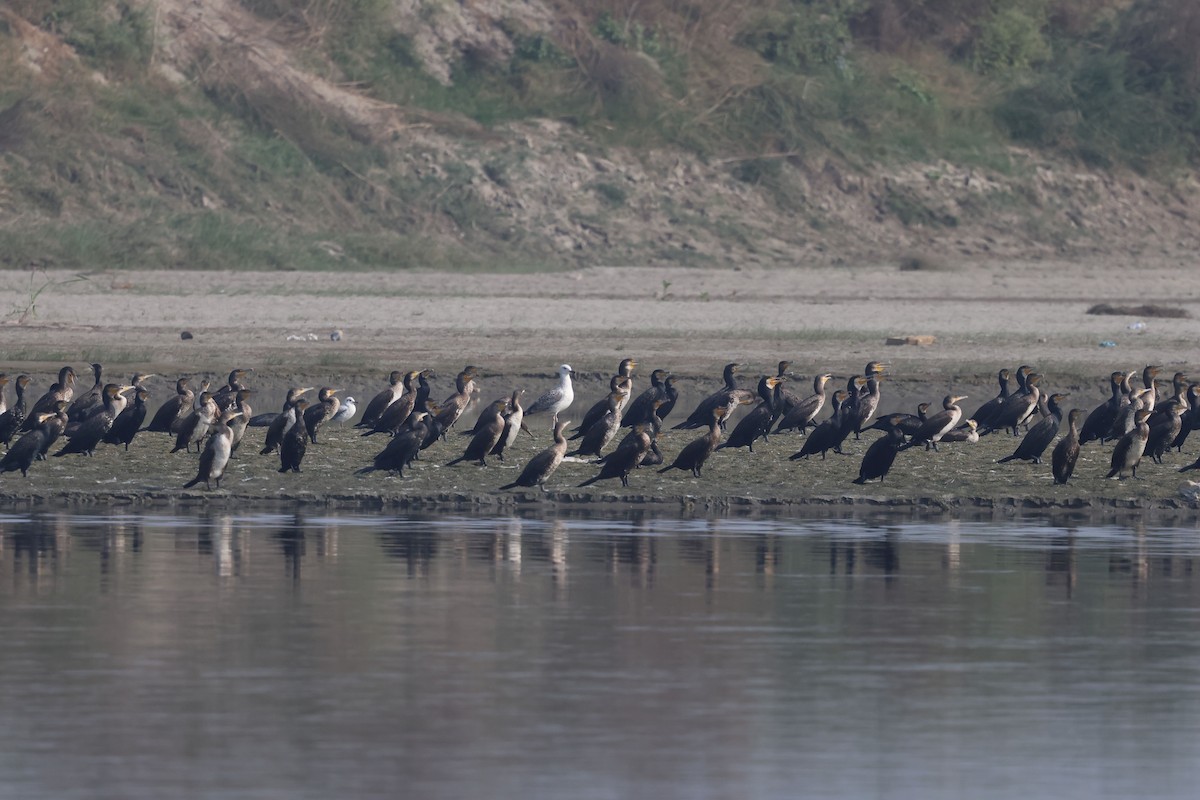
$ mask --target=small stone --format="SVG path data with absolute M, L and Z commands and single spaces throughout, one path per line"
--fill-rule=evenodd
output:
M 180 333 L 181 340 L 191 340 L 194 338 L 192 332 L 185 330 Z

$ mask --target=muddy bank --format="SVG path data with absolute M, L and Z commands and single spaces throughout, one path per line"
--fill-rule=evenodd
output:
M 504 463 L 446 465 L 465 445 L 467 437 L 453 435 L 426 451 L 404 478 L 382 472 L 355 475 L 386 444 L 381 436 L 364 437 L 349 427 L 323 431 L 318 445 L 310 445 L 301 473 L 279 474 L 277 455 L 259 455 L 264 430 L 250 428 L 245 444 L 230 462 L 221 490 L 180 489 L 197 472 L 197 454 L 169 453 L 171 441 L 165 434 L 140 434 L 128 453 L 106 446 L 93 457 L 68 456 L 35 463 L 27 480 L 14 473 L 0 477 L 0 508 L 16 510 L 56 506 L 203 509 L 237 512 L 274 508 L 321 508 L 370 513 L 423 511 L 487 513 L 621 513 L 632 508 L 654 513 L 740 515 L 773 514 L 821 515 L 878 510 L 923 517 L 940 514 L 993 516 L 998 518 L 1055 513 L 1104 514 L 1170 512 L 1191 520 L 1200 514 L 1195 487 L 1176 469 L 1196 458 L 1188 452 L 1167 456 L 1162 466 L 1145 460 L 1136 480 L 1106 480 L 1110 450 L 1093 444 L 1085 447 L 1071 484 L 1054 486 L 1048 464 L 995 463 L 1015 448 L 1018 438 L 993 434 L 977 444 L 944 444 L 939 452 L 914 449 L 902 452 L 885 483 L 853 484 L 861 457 L 878 432 L 845 442 L 845 454 L 791 461 L 787 458 L 803 445 L 803 437 L 792 433 L 773 436 L 750 453 L 743 448 L 715 452 L 699 479 L 678 470 L 662 474 L 651 468 L 636 470 L 625 489 L 615 479 L 580 489 L 577 485 L 599 471 L 588 459 L 568 458 L 548 483 L 548 490 L 499 491 L 532 455 L 549 444 L 549 434 L 535 423 L 533 438 L 522 436 Z M 698 434 L 693 431 L 669 431 L 659 442 L 668 460 Z

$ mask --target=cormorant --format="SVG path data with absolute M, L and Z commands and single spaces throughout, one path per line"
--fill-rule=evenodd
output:
M 13 437 L 23 424 L 27 415 L 26 390 L 31 381 L 29 375 L 18 375 L 15 385 L 15 400 L 12 406 L 0 415 L 0 440 L 6 447 L 10 445 Z
M 441 405 L 439 410 L 435 417 L 435 421 L 439 429 L 439 434 L 443 439 L 447 431 L 455 424 L 465 411 L 472 398 L 474 387 L 474 379 L 478 369 L 472 366 L 468 366 L 456 376 L 456 392 L 448 397 Z
M 555 425 L 553 431 L 553 444 L 548 448 L 538 453 L 529 460 L 516 480 L 500 487 L 500 490 L 507 490 L 519 487 L 539 487 L 543 492 L 547 491 L 545 483 L 561 464 L 565 455 L 567 445 L 567 441 L 563 435 L 564 428 L 571 423 L 567 420 L 559 420 Z
M 998 395 L 985 402 L 971 415 L 970 419 L 974 419 L 979 427 L 986 431 L 992 428 L 994 420 L 1009 397 L 1009 387 L 1010 373 L 1007 368 L 1002 368 L 998 373 L 997 378 L 999 386 Z
M 253 414 L 253 410 L 248 398 L 256 392 L 250 389 L 243 389 L 238 391 L 234 403 L 230 409 L 240 412 L 227 422 L 232 432 L 231 453 L 236 452 L 240 446 Z
M 89 390 L 74 397 L 68 408 L 68 423 L 79 421 L 85 412 L 93 406 L 100 406 L 103 402 L 103 389 L 105 385 L 102 380 L 102 366 L 99 362 L 90 364 L 94 377 L 94 384 Z
M 146 401 L 149 395 L 144 387 L 135 388 L 133 404 L 129 405 L 118 414 L 109 430 L 104 436 L 103 441 L 110 444 L 123 444 L 126 452 L 139 431 L 147 413 Z
M 0 461 L 0 474 L 20 470 L 24 477 L 28 477 L 28 470 L 35 460 L 39 459 L 46 448 L 49 435 L 48 422 L 55 419 L 57 415 L 49 413 L 38 413 L 34 429 L 24 434 L 8 450 Z M 66 405 L 64 402 L 64 420 Z M 61 424 L 65 426 L 65 421 Z
M 1044 451 L 1058 435 L 1064 410 L 1060 403 L 1069 395 L 1060 393 L 1050 395 L 1046 404 L 1047 412 L 1038 422 L 1031 427 L 1013 453 L 1000 459 L 996 463 L 1004 463 L 1014 460 L 1026 460 L 1039 465 Z
M 651 374 L 650 378 L 651 386 L 644 391 L 631 401 L 624 411 L 622 417 L 622 427 L 631 427 L 640 422 L 647 421 L 649 414 L 653 413 L 653 405 L 657 400 L 666 399 L 664 383 L 669 374 L 667 370 L 661 369 L 655 369 Z
M 520 397 L 525 391 L 519 388 L 513 391 L 503 414 L 504 426 L 500 439 L 488 454 L 497 456 L 500 461 L 504 461 L 504 452 L 514 444 L 521 431 L 525 430 L 532 439 L 532 433 L 523 425 L 524 411 L 520 401 Z
M 807 458 L 813 454 L 821 453 L 823 461 L 827 456 L 827 451 L 838 447 L 848 433 L 849 428 L 844 423 L 842 416 L 842 409 L 847 400 L 847 392 L 843 390 L 838 390 L 834 393 L 831 405 L 833 411 L 832 416 L 820 423 L 806 439 L 801 449 L 790 456 L 788 460 L 797 460 Z
M 799 402 L 783 414 L 775 428 L 776 433 L 794 429 L 804 432 L 807 427 L 813 425 L 816 417 L 824 407 L 826 400 L 826 385 L 833 375 L 825 373 L 814 377 L 813 384 L 813 393 Z
M 873 360 L 867 364 L 863 373 L 866 379 L 865 390 L 859 394 L 852 423 L 856 441 L 860 437 L 860 433 L 876 412 L 880 399 L 880 384 L 887 365 Z
M 308 407 L 305 413 L 305 426 L 312 444 L 317 444 L 317 434 L 324 424 L 336 414 L 340 407 L 340 400 L 334 395 L 340 390 L 328 387 L 322 387 L 318 394 L 318 402 Z
M 301 464 L 307 449 L 307 428 L 305 422 L 305 412 L 310 404 L 301 397 L 295 404 L 295 421 L 285 432 L 279 446 L 281 465 L 279 472 L 284 473 L 289 471 L 300 472 Z
M 74 396 L 74 385 L 77 377 L 72 366 L 63 366 L 58 373 L 58 381 L 50 386 L 47 392 L 38 399 L 30 410 L 23 425 L 21 430 L 30 430 L 34 424 L 33 415 L 48 412 L 54 413 L 55 405 L 58 401 L 63 401 L 69 404 Z
M 601 465 L 601 470 L 597 475 L 579 484 L 581 488 L 591 485 L 599 481 L 616 477 L 620 478 L 622 486 L 628 487 L 628 475 L 640 465 L 645 453 L 650 449 L 651 443 L 647 423 L 635 427 L 636 436 L 629 444 L 610 453 Z
M 294 425 L 297 413 L 296 406 L 306 392 L 312 391 L 314 387 L 291 387 L 287 393 L 282 412 L 271 422 L 265 438 L 264 447 L 259 451 L 259 455 L 267 455 L 276 450 L 280 445 L 286 432 Z
M 709 409 L 710 418 L 709 429 L 705 435 L 688 443 L 677 455 L 672 463 L 659 470 L 660 475 L 673 469 L 690 470 L 693 476 L 697 478 L 701 477 L 702 467 L 716 448 L 721 436 L 720 422 L 728 417 L 728 409 L 724 406 L 716 406 Z M 650 449 L 648 440 L 645 449 Z
M 393 471 L 398 472 L 400 477 L 404 478 L 404 471 L 416 458 L 429 433 L 429 427 L 432 416 L 425 409 L 412 411 L 410 424 L 402 428 L 374 458 L 372 465 L 358 470 L 355 474 L 365 474 L 379 470 Z
M 1119 480 L 1123 480 L 1125 470 L 1131 471 L 1132 477 L 1137 478 L 1136 472 L 1146 448 L 1149 432 L 1147 420 L 1151 412 L 1143 408 L 1135 412 L 1134 428 L 1120 438 L 1114 448 L 1111 459 L 1111 468 L 1106 478 L 1117 476 Z M 1143 388 L 1142 392 L 1149 391 Z
M 369 425 L 365 424 L 366 414 L 363 423 L 355 427 L 368 427 L 372 428 L 362 435 L 366 436 L 375 433 L 387 433 L 394 435 L 407 423 L 412 412 L 418 408 L 419 392 L 418 382 L 422 373 L 418 371 L 410 371 L 402 376 L 399 395 L 376 415 Z
M 730 435 L 717 449 L 748 447 L 750 452 L 753 452 L 753 444 L 759 437 L 766 441 L 774 418 L 775 398 L 775 389 L 783 382 L 782 378 L 775 376 L 763 376 L 759 381 L 757 389 L 761 401 L 741 418 Z
M 82 422 L 62 449 L 54 454 L 55 458 L 70 454 L 83 454 L 91 456 L 111 428 L 117 416 L 123 408 L 116 400 L 125 392 L 135 388 L 127 385 L 107 384 L 103 390 L 104 410 L 91 416 Z
M 852 482 L 861 485 L 872 479 L 879 478 L 881 482 L 890 470 L 898 452 L 904 444 L 904 434 L 900 426 L 907 415 L 893 414 L 876 421 L 869 429 L 885 430 L 885 435 L 873 442 L 868 448 L 861 462 L 858 477 Z
M 462 455 L 448 462 L 446 466 L 452 466 L 463 461 L 477 461 L 480 466 L 486 466 L 486 457 L 499 441 L 504 429 L 504 422 L 502 413 L 507 406 L 507 398 L 494 400 L 481 414 L 485 421 L 475 434 Z
M 1059 440 L 1052 453 L 1052 472 L 1056 484 L 1066 484 L 1070 478 L 1074 470 L 1080 450 L 1080 433 L 1078 427 L 1079 421 L 1083 416 L 1083 410 L 1077 408 L 1071 410 L 1068 415 L 1068 433 Z
M 629 395 L 620 391 L 612 391 L 607 398 L 607 409 L 605 414 L 591 425 L 586 431 L 579 446 L 567 455 L 574 456 L 599 456 L 604 448 L 609 444 L 620 428 L 622 400 Z
M 944 443 L 966 443 L 973 444 L 978 443 L 979 439 L 978 424 L 974 419 L 968 419 L 964 424 L 943 434 L 940 441 Z
M 183 488 L 190 488 L 204 480 L 207 489 L 213 489 L 212 484 L 216 483 L 216 488 L 220 489 L 220 482 L 232 452 L 233 440 L 233 431 L 229 424 L 235 418 L 241 416 L 241 411 L 232 405 L 220 414 L 211 427 L 209 436 L 200 458 L 196 477 L 184 484 Z
M 754 401 L 755 393 L 737 387 L 736 373 L 742 365 L 736 362 L 726 364 L 723 370 L 724 387 L 702 400 L 685 421 L 673 426 L 672 430 L 693 429 L 708 425 L 711 421 L 712 409 L 718 407 L 725 409 L 725 417 L 718 422 L 723 431 L 728 417 L 738 405 Z
M 956 427 L 962 415 L 962 409 L 957 404 L 968 396 L 947 395 L 943 401 L 943 410 L 930 416 L 926 421 L 913 435 L 906 447 L 910 447 L 924 443 L 927 449 L 931 447 L 936 451 L 938 443 L 944 434 Z
M 632 383 L 629 379 L 618 374 L 613 376 L 610 380 L 609 391 L 603 398 L 595 403 L 585 414 L 582 421 L 568 441 L 583 438 L 594 425 L 608 415 L 612 407 L 613 396 L 616 395 L 617 409 L 623 417 L 623 410 L 628 406 L 629 389 Z
M 406 387 L 404 383 L 406 375 L 403 371 L 395 370 L 390 373 L 388 387 L 378 393 L 368 402 L 361 419 L 354 427 L 373 428 L 382 413 L 406 391 Z
M 169 452 L 173 453 L 183 450 L 190 452 L 190 444 L 197 443 L 197 452 L 201 451 L 201 442 L 219 413 L 216 403 L 209 392 L 202 392 L 199 398 L 199 407 L 188 415 L 178 427 L 175 447 Z
M 1096 440 L 1103 442 L 1111 428 L 1124 398 L 1122 388 L 1127 376 L 1124 371 L 1113 371 L 1110 376 L 1111 397 L 1091 411 L 1085 420 L 1079 432 L 1079 441 L 1080 445 Z

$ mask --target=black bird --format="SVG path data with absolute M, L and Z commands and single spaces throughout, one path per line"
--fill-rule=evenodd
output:
M 891 469 L 898 452 L 904 444 L 904 434 L 900 426 L 907 415 L 901 414 L 893 414 L 876 421 L 869 429 L 885 430 L 885 435 L 873 442 L 868 448 L 860 464 L 859 475 L 852 483 L 861 485 L 872 479 L 879 478 L 881 482 Z
M 1160 403 L 1158 407 L 1148 420 L 1149 434 L 1146 447 L 1146 452 L 1155 463 L 1162 464 L 1162 456 L 1168 452 L 1173 442 L 1179 434 L 1182 428 L 1182 419 L 1185 408 L 1182 403 Z
M 616 411 L 622 412 L 628 406 L 629 400 L 628 388 L 629 384 L 629 379 L 618 374 L 610 378 L 609 393 L 599 400 L 585 413 L 582 421 L 568 440 L 573 441 L 584 437 L 594 425 L 606 417 L 613 410 L 612 403 L 615 396 L 617 405 Z
M 1112 426 L 1122 402 L 1124 395 L 1122 388 L 1128 377 L 1124 371 L 1113 371 L 1110 376 L 1111 397 L 1091 411 L 1080 428 L 1079 439 L 1080 445 L 1096 440 L 1103 442 Z
M 607 409 L 605 414 L 600 418 L 594 421 L 586 431 L 579 446 L 567 455 L 576 456 L 600 456 L 602 451 L 612 440 L 620 429 L 622 402 L 628 395 L 618 390 L 610 393 L 607 398 Z
M 452 466 L 463 461 L 477 461 L 480 466 L 486 466 L 486 457 L 499 441 L 504 429 L 503 412 L 507 406 L 507 398 L 494 400 L 481 414 L 486 420 L 473 437 L 462 455 L 448 462 L 446 466 Z
M 677 378 L 673 375 L 669 375 L 664 381 L 664 387 L 665 401 L 654 411 L 661 421 L 665 422 L 667 416 L 671 413 L 677 402 L 679 394 L 679 390 L 675 385 Z
M 775 397 L 775 388 L 784 381 L 776 376 L 764 376 L 760 379 L 757 389 L 761 401 L 741 418 L 728 438 L 716 449 L 748 447 L 750 452 L 753 452 L 753 444 L 759 437 L 766 441 L 774 419 Z
M 197 453 L 202 449 L 202 442 L 210 427 L 217 417 L 219 412 L 216 403 L 209 392 L 205 391 L 199 397 L 198 407 L 187 416 L 183 420 L 178 426 L 175 447 L 169 452 L 173 453 L 183 450 L 190 453 L 190 447 L 194 442 L 197 446 Z
M 135 387 L 126 385 L 106 384 L 103 390 L 104 410 L 85 419 L 76 430 L 62 449 L 54 454 L 55 458 L 70 454 L 82 454 L 91 456 L 111 428 L 120 410 L 118 399 L 122 393 Z
M 999 394 L 981 405 L 969 418 L 975 420 L 979 428 L 984 431 L 990 430 L 996 417 L 1009 397 L 1009 390 L 1010 372 L 1006 367 L 999 371 L 997 376 L 999 387 Z
M 306 392 L 312 391 L 314 387 L 293 387 L 288 390 L 282 410 L 270 424 L 265 438 L 264 447 L 259 451 L 259 455 L 266 455 L 275 451 L 280 445 L 287 431 L 294 425 L 297 415 L 296 406 Z
M 1068 416 L 1068 433 L 1062 437 L 1052 452 L 1052 471 L 1056 484 L 1066 484 L 1073 473 L 1080 450 L 1079 420 L 1083 417 L 1083 410 L 1077 408 L 1071 410 Z
M 404 478 L 404 471 L 416 458 L 429 433 L 429 426 L 432 418 L 429 412 L 423 409 L 411 413 L 409 424 L 403 427 L 374 458 L 372 465 L 358 470 L 355 474 L 365 474 L 375 471 L 385 471 L 398 472 L 400 477 Z
M 1013 453 L 1000 459 L 996 463 L 1004 463 L 1014 460 L 1026 460 L 1040 465 L 1043 453 L 1059 433 L 1063 412 L 1061 402 L 1069 395 L 1057 393 L 1050 396 L 1046 404 L 1047 412 L 1038 422 L 1031 427 Z
M 724 387 L 702 400 L 685 421 L 674 426 L 674 430 L 699 428 L 710 424 L 712 408 L 719 407 L 725 409 L 726 418 L 719 421 L 723 430 L 727 418 L 739 404 L 754 401 L 754 393 L 738 387 L 735 374 L 742 365 L 736 362 L 727 364 L 723 370 Z
M 628 487 L 628 475 L 640 465 L 645 453 L 650 449 L 651 443 L 647 424 L 644 424 L 634 429 L 637 434 L 629 444 L 612 452 L 602 463 L 600 473 L 578 485 L 582 488 L 591 485 L 599 481 L 616 477 L 620 479 L 623 486 Z
M 114 420 L 110 429 L 104 436 L 103 442 L 113 444 L 123 444 L 126 451 L 138 432 L 147 414 L 146 401 L 148 397 L 147 389 L 139 387 L 135 390 L 133 403 L 126 406 Z
M 622 427 L 632 427 L 638 423 L 648 421 L 648 416 L 653 413 L 654 402 L 666 399 L 665 381 L 669 375 L 668 371 L 663 369 L 655 369 L 651 374 L 650 378 L 651 386 L 634 398 L 626 408 L 622 416 Z
M 387 433 L 393 436 L 407 424 L 413 411 L 422 407 L 419 403 L 419 381 L 422 375 L 421 371 L 410 371 L 401 376 L 400 395 L 375 416 L 371 426 L 361 426 L 371 428 L 362 435 L 367 436 L 376 433 Z
M 183 488 L 190 488 L 203 480 L 207 489 L 211 489 L 214 481 L 218 490 L 232 451 L 233 431 L 229 424 L 234 418 L 241 415 L 241 411 L 230 405 L 213 424 L 204 449 L 200 457 L 196 477 L 184 484 Z
M 833 412 L 832 416 L 821 422 L 805 441 L 800 451 L 791 455 L 788 460 L 796 460 L 807 458 L 813 454 L 820 453 L 824 460 L 827 456 L 827 451 L 838 447 L 848 433 L 848 428 L 844 424 L 842 416 L 842 407 L 847 401 L 847 393 L 843 390 L 838 390 L 833 394 L 832 405 Z
M 304 413 L 310 404 L 302 398 L 295 403 L 296 418 L 294 423 L 284 434 L 279 446 L 280 452 L 281 466 L 278 472 L 285 473 L 289 471 L 300 472 L 301 464 L 307 449 L 307 428 L 305 422 Z
M 998 412 L 986 432 L 1004 428 L 1016 436 L 1020 434 L 1019 428 L 1037 409 L 1041 393 L 1039 385 L 1042 378 L 1041 374 L 1032 374 L 1026 371 L 1032 368 L 1023 366 L 1018 369 L 1016 375 L 1020 390 L 1010 396 Z
M 41 413 L 55 413 L 55 404 L 59 401 L 70 403 L 74 395 L 74 388 L 76 377 L 74 369 L 70 366 L 65 366 L 60 369 L 57 382 L 51 385 L 47 392 L 40 397 L 29 410 L 26 420 L 21 429 L 26 430 L 32 429 L 34 422 L 33 415 Z
M 877 410 L 880 399 L 880 383 L 887 365 L 873 360 L 867 364 L 863 374 L 866 380 L 864 391 L 859 395 L 855 408 L 854 418 L 850 422 L 856 440 L 860 438 L 860 434 Z
M 930 416 L 913 435 L 905 447 L 910 447 L 924 443 L 927 449 L 937 450 L 937 444 L 941 439 L 943 435 L 956 427 L 962 415 L 962 410 L 957 404 L 968 396 L 947 395 L 943 401 L 943 410 Z
M 47 434 L 42 442 L 40 450 L 36 457 L 39 460 L 45 460 L 49 449 L 54 445 L 63 434 L 68 424 L 67 411 L 68 404 L 64 399 L 55 402 L 52 408 L 52 413 L 42 415 L 43 422 L 40 424 Z
M 1200 384 L 1193 383 L 1189 385 L 1187 392 L 1188 411 L 1184 414 L 1181 420 L 1181 430 L 1171 445 L 1176 451 L 1180 453 L 1191 431 L 1195 429 L 1200 418 Z
M 15 384 L 15 392 L 16 396 L 14 404 L 0 415 L 0 440 L 7 448 L 17 431 L 22 427 L 27 415 L 26 390 L 32 379 L 27 375 L 19 375 Z
M 182 377 L 176 381 L 176 394 L 161 405 L 156 412 L 146 430 L 152 432 L 172 432 L 172 428 L 176 422 L 191 411 L 194 400 L 194 394 L 188 385 L 188 378 Z
M 622 417 L 629 408 L 632 400 L 632 374 L 637 365 L 636 360 L 627 357 L 620 362 L 617 373 L 610 378 L 609 391 L 605 396 L 593 404 L 584 415 L 580 424 L 569 441 L 581 438 L 589 431 L 594 424 L 604 418 L 609 410 L 609 396 L 613 393 L 618 393 L 620 402 L 620 413 Z
M 56 418 L 56 414 L 40 413 L 35 421 L 35 426 L 33 430 L 26 433 L 11 446 L 0 461 L 0 473 L 4 473 L 19 470 L 24 477 L 28 477 L 28 470 L 48 446 L 47 442 L 50 434 L 47 422 Z M 65 402 L 63 411 L 64 419 L 60 426 L 65 427 Z
M 1146 448 L 1149 432 L 1147 420 L 1151 412 L 1146 409 L 1139 409 L 1135 414 L 1135 421 L 1133 429 L 1121 437 L 1114 448 L 1111 459 L 1111 468 L 1106 478 L 1118 477 L 1119 480 L 1123 480 L 1125 471 L 1130 470 L 1133 478 L 1137 477 L 1136 472 Z
M 507 490 L 519 487 L 539 487 L 543 492 L 547 491 L 545 483 L 561 464 L 565 456 L 567 441 L 562 432 L 571 421 L 560 419 L 555 425 L 553 431 L 553 444 L 530 459 L 516 480 L 500 487 L 500 490 Z
M 500 461 L 504 461 L 504 452 L 514 444 L 522 429 L 533 439 L 533 435 L 524 425 L 524 411 L 520 401 L 520 397 L 525 391 L 518 388 L 513 391 L 508 401 L 507 407 L 503 413 L 504 427 L 500 438 L 492 449 L 489 454 L 497 456 Z
M 226 384 L 212 394 L 213 399 L 217 406 L 218 412 L 223 411 L 234 403 L 239 390 L 247 388 L 242 382 L 242 378 L 254 371 L 252 368 L 236 368 L 230 373 Z
M 376 394 L 367 405 L 361 419 L 354 427 L 371 429 L 385 409 L 397 400 L 405 391 L 404 385 L 405 373 L 397 370 L 390 373 L 388 387 Z
M 677 455 L 673 462 L 657 472 L 661 474 L 674 469 L 690 470 L 693 476 L 697 478 L 701 477 L 701 470 L 705 463 L 716 448 L 721 436 L 720 422 L 729 415 L 725 406 L 717 406 L 710 409 L 710 421 L 708 433 L 688 443 Z M 649 449 L 649 441 L 644 449 Z
M 340 400 L 334 396 L 339 390 L 328 387 L 322 387 L 318 393 L 318 402 L 308 407 L 305 413 L 305 426 L 312 444 L 317 444 L 317 435 L 322 426 L 335 415 L 340 407 Z
M 69 423 L 78 421 L 83 418 L 88 410 L 93 406 L 102 406 L 104 384 L 102 380 L 102 366 L 99 362 L 90 365 L 94 375 L 94 384 L 89 390 L 74 397 L 68 408 L 68 419 Z
M 932 404 L 924 402 L 918 405 L 916 415 L 904 414 L 899 414 L 900 419 L 894 423 L 906 436 L 912 436 L 918 431 L 928 418 L 928 410 Z
M 794 429 L 804 432 L 806 428 L 815 424 L 814 420 L 823 408 L 826 402 L 826 385 L 832 378 L 832 374 L 826 373 L 814 377 L 812 394 L 802 399 L 784 412 L 775 428 L 776 433 Z

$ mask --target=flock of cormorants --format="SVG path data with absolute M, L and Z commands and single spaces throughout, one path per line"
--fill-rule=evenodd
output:
M 864 454 L 855 483 L 885 479 L 901 450 L 920 446 L 934 450 L 948 442 L 972 443 L 997 430 L 1022 437 L 1013 452 L 998 462 L 1021 460 L 1039 464 L 1052 442 L 1051 469 L 1056 484 L 1068 483 L 1083 444 L 1114 442 L 1107 478 L 1134 476 L 1145 455 L 1159 463 L 1170 449 L 1180 450 L 1191 429 L 1200 425 L 1200 386 L 1176 372 L 1169 396 L 1158 379 L 1161 366 L 1146 365 L 1135 388 L 1135 372 L 1116 371 L 1110 375 L 1111 397 L 1090 412 L 1075 407 L 1066 413 L 1067 433 L 1060 437 L 1067 395 L 1042 389 L 1043 376 L 1027 365 L 998 372 L 999 392 L 967 416 L 960 405 L 966 395 L 946 395 L 938 411 L 923 402 L 914 414 L 877 415 L 886 364 L 873 360 L 842 389 L 827 393 L 831 372 L 814 376 L 811 394 L 789 390 L 791 361 L 780 361 L 775 374 L 760 377 L 755 392 L 738 385 L 739 363 L 725 365 L 722 385 L 669 430 L 705 429 L 668 460 L 658 445 L 679 397 L 675 376 L 663 368 L 652 371 L 648 388 L 635 393 L 635 359 L 622 359 L 605 395 L 588 408 L 575 428 L 562 416 L 574 403 L 573 369 L 565 364 L 557 368 L 558 383 L 524 407 L 520 388 L 487 404 L 479 414 L 462 454 L 447 462 L 486 464 L 489 457 L 501 459 L 522 433 L 531 436 L 527 419 L 540 413 L 551 417 L 553 444 L 527 460 L 517 479 L 499 488 L 537 487 L 543 489 L 566 457 L 592 458 L 599 471 L 579 486 L 616 478 L 626 487 L 635 469 L 658 466 L 662 474 L 678 468 L 700 478 L 705 463 L 716 450 L 753 446 L 773 433 L 799 431 L 804 443 L 790 460 L 838 452 L 849 435 L 881 430 Z M 326 424 L 353 420 L 358 410 L 353 398 L 339 399 L 337 389 L 322 387 L 311 402 L 306 397 L 315 387 L 291 387 L 280 412 L 254 415 L 249 401 L 254 392 L 244 383 L 252 370 L 233 369 L 225 385 L 215 389 L 205 380 L 195 393 L 186 377 L 176 381 L 176 394 L 161 405 L 146 425 L 148 393 L 143 384 L 152 375 L 135 373 L 128 384 L 104 383 L 101 364 L 93 364 L 94 384 L 88 392 L 75 393 L 76 370 L 64 365 L 55 383 L 33 403 L 26 402 L 31 379 L 21 374 L 14 383 L 16 401 L 6 403 L 7 376 L 0 373 L 0 440 L 8 449 L 0 461 L 0 473 L 20 470 L 24 475 L 62 439 L 53 456 L 91 455 L 104 443 L 128 447 L 141 430 L 172 435 L 175 452 L 197 450 L 199 460 L 196 476 L 184 486 L 218 487 L 228 462 L 250 427 L 266 427 L 262 456 L 278 452 L 281 472 L 300 471 L 306 451 Z M 385 471 L 400 474 L 455 427 L 474 399 L 479 368 L 467 366 L 456 376 L 454 392 L 439 403 L 431 399 L 430 370 L 394 371 L 354 424 L 364 436 L 387 435 L 387 443 L 358 474 Z M 750 407 L 728 431 L 737 407 Z M 1200 468 L 1199 458 L 1179 471 Z M 827 405 L 832 413 L 817 421 Z

